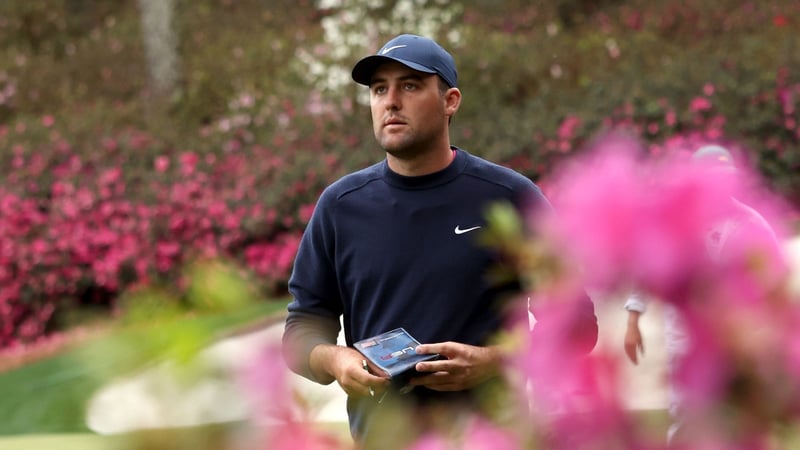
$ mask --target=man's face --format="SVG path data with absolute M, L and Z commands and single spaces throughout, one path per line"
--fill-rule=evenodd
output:
M 370 86 L 370 101 L 374 133 L 377 141 L 385 151 L 399 158 L 410 158 L 434 149 L 447 134 L 448 120 L 446 113 L 446 101 L 439 89 L 438 78 L 435 74 L 421 73 L 396 62 L 389 62 L 378 67 L 373 76 Z

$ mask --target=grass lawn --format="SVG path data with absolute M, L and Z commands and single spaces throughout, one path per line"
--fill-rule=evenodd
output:
M 283 301 L 269 301 L 228 313 L 177 319 L 162 325 L 120 330 L 114 328 L 74 345 L 68 346 L 56 354 L 8 371 L 0 373 L 0 397 L 2 404 L 0 411 L 0 436 L 36 434 L 35 440 L 59 439 L 58 450 L 67 450 L 73 441 L 84 446 L 75 448 L 91 449 L 93 438 L 85 423 L 86 406 L 93 393 L 112 377 L 129 373 L 147 364 L 153 363 L 164 357 L 188 355 L 196 349 L 190 347 L 207 345 L 216 338 L 281 317 L 286 305 Z M 13 448 L 6 446 L 12 442 L 1 441 L 0 448 Z M 113 442 L 100 439 L 108 445 Z
M 0 449 L 9 450 L 139 450 L 147 449 L 160 450 L 164 449 L 221 450 L 229 449 L 237 429 L 236 425 L 221 424 L 201 427 L 157 430 L 107 436 L 90 433 L 62 433 L 12 436 L 0 436 Z M 351 442 L 347 423 L 322 423 L 318 425 L 320 430 L 333 436 L 346 447 Z M 164 447 L 166 442 L 170 443 L 168 447 Z
M 129 441 L 122 437 L 113 437 L 99 436 L 91 434 L 49 434 L 45 435 L 29 435 L 8 437 L 0 438 L 0 448 L 7 450 L 43 450 L 47 449 L 70 450 L 121 450 L 130 448 Z

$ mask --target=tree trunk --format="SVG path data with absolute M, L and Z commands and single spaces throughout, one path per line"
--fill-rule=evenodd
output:
M 177 36 L 172 23 L 175 7 L 175 0 L 138 0 L 141 17 L 144 49 L 147 63 L 148 75 L 151 98 L 156 101 L 168 99 L 174 94 L 177 87 L 180 61 L 177 51 Z

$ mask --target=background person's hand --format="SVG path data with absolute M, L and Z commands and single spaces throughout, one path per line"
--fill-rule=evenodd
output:
M 625 352 L 630 360 L 635 364 L 638 364 L 639 355 L 644 356 L 645 351 L 644 342 L 638 324 L 638 320 L 635 321 L 629 320 L 626 330 L 624 341 Z
M 444 359 L 417 363 L 416 370 L 427 374 L 412 378 L 409 384 L 413 386 L 423 386 L 433 390 L 442 391 L 457 391 L 472 388 L 499 374 L 501 355 L 499 347 L 482 347 L 452 342 L 443 342 L 445 343 L 423 344 L 416 348 L 417 354 L 428 354 L 439 353 Z

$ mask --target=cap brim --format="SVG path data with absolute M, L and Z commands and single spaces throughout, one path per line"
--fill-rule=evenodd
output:
M 434 74 L 438 72 L 434 70 L 416 63 L 402 59 L 379 55 L 371 55 L 362 59 L 353 67 L 352 76 L 353 80 L 360 84 L 369 86 L 372 80 L 373 75 L 375 71 L 379 66 L 388 62 L 397 62 L 419 72 Z

